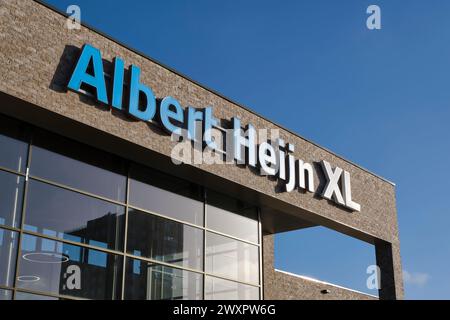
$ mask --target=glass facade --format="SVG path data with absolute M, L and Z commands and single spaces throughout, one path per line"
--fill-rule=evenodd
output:
M 6 118 L 0 117 L 0 239 L 0 300 L 55 299 L 259 299 L 262 291 L 261 276 L 261 239 L 259 217 L 257 208 L 194 184 L 87 146 Z

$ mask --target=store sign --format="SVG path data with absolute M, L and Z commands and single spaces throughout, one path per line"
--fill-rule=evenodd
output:
M 89 88 L 94 95 L 97 101 L 122 111 L 141 121 L 158 121 L 167 132 L 173 134 L 181 134 L 183 130 L 187 132 L 187 138 L 195 142 L 197 135 L 197 123 L 202 122 L 202 144 L 213 150 L 220 150 L 212 133 L 214 128 L 219 127 L 219 120 L 214 117 L 212 107 L 198 109 L 188 106 L 184 110 L 175 98 L 169 96 L 165 97 L 158 103 L 154 93 L 151 88 L 140 82 L 141 71 L 138 66 L 130 65 L 130 74 L 125 85 L 125 65 L 123 59 L 116 57 L 114 61 L 114 71 L 111 79 L 106 79 L 104 72 L 101 54 L 98 49 L 86 43 L 83 48 L 68 85 L 68 89 L 77 92 L 86 93 L 85 88 Z M 275 176 L 283 183 L 286 193 L 298 189 L 313 193 L 317 191 L 314 185 L 314 170 L 312 164 L 294 158 L 293 153 L 295 149 L 293 144 L 286 143 L 281 139 L 277 139 L 276 144 L 267 140 L 257 144 L 257 133 L 253 125 L 248 124 L 244 132 L 239 118 L 235 117 L 231 119 L 232 125 L 230 137 L 227 142 L 226 156 L 231 158 L 234 163 L 247 165 L 259 169 L 260 175 Z M 352 200 L 350 173 L 338 167 L 334 168 L 326 161 L 321 161 L 321 167 L 327 182 L 320 195 L 325 198 L 354 211 L 360 211 L 360 205 Z M 125 86 L 128 92 L 124 94 Z

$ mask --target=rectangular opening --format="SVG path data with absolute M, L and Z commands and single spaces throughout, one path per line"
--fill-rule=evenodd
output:
M 275 269 L 285 271 L 315 281 L 325 282 L 378 297 L 377 281 L 375 248 L 373 245 L 321 226 L 317 226 L 298 230 L 275 234 Z

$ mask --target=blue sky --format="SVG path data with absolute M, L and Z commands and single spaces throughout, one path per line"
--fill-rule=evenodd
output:
M 104 1 L 51 0 L 46 1 L 64 11 L 69 4 L 78 4 L 81 8 L 83 21 L 212 88 L 305 137 L 314 141 L 396 183 L 403 267 L 409 274 L 406 280 L 406 299 L 450 299 L 450 209 L 448 191 L 450 152 L 450 22 L 450 2 L 445 0 L 375 1 L 356 0 L 328 1 L 323 0 L 283 1 L 250 0 L 244 1 L 179 0 L 149 1 Z M 359 289 L 364 278 L 364 266 L 372 259 L 371 248 L 319 229 L 278 236 L 276 244 L 276 265 L 281 269 L 323 278 Z M 382 12 L 382 30 L 371 31 L 366 28 L 366 7 L 371 4 L 380 5 Z M 331 256 L 337 263 L 325 265 L 321 255 L 308 252 L 308 241 L 324 250 L 324 256 Z M 345 254 L 345 260 L 337 258 L 336 242 Z

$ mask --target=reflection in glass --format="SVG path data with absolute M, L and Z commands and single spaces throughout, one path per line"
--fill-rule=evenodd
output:
M 259 247 L 210 232 L 164 218 L 159 215 L 203 227 L 228 235 L 258 244 L 258 217 L 256 208 L 235 199 L 207 190 L 207 204 L 203 187 L 169 174 L 136 164 L 107 153 L 36 128 L 30 128 L 12 119 L 0 116 L 0 184 L 0 226 L 20 227 L 23 209 L 25 233 L 19 245 L 18 233 L 0 228 L 0 287 L 0 299 L 11 299 L 11 291 L 7 289 L 17 283 L 16 299 L 56 299 L 46 295 L 51 294 L 92 299 L 121 299 L 122 279 L 125 275 L 125 295 L 129 299 L 200 299 L 204 297 L 203 274 L 177 268 L 202 271 L 221 277 L 258 285 L 259 281 Z M 259 288 L 207 276 L 206 290 L 207 298 L 230 298 L 243 299 L 259 297 Z M 119 205 L 55 186 L 51 182 L 64 185 L 124 204 Z M 25 203 L 25 178 L 5 171 L 10 170 L 24 173 L 30 159 L 30 176 Z M 129 183 L 128 229 L 125 233 L 125 205 L 128 181 Z M 141 259 L 127 259 L 125 274 L 123 272 L 123 249 Z M 140 260 L 145 258 L 177 266 L 174 268 Z M 44 238 L 43 235 L 81 244 L 74 245 Z M 32 154 L 28 160 L 29 142 L 33 137 Z M 118 255 L 100 251 L 104 249 L 116 250 Z M 81 248 L 82 243 L 99 249 Z M 41 294 L 24 293 L 27 289 Z M 38 178 L 49 180 L 49 183 L 40 182 Z M 127 249 L 123 244 L 127 233 Z M 204 214 L 207 208 L 207 222 Z
M 196 273 L 154 264 L 149 262 L 127 258 L 126 268 L 125 291 L 125 299 L 148 300 L 197 300 L 202 299 L 202 275 Z
M 31 175 L 66 185 L 71 187 L 98 195 L 114 200 L 123 202 L 125 201 L 126 173 L 126 167 L 124 161 L 111 155 L 65 139 L 52 135 L 40 134 L 35 136 L 32 148 L 32 155 L 30 171 Z
M 205 271 L 212 274 L 240 281 L 257 284 L 259 283 L 258 250 L 257 246 L 212 233 L 206 232 L 206 239 L 205 266 Z
M 17 248 L 18 234 L 19 233 L 3 229 L 0 229 L 0 285 L 8 286 L 12 286 L 14 281 L 14 273 L 16 262 Z
M 12 291 L 10 290 L 0 289 L 0 301 L 5 300 L 11 300 L 12 298 Z
M 205 276 L 205 300 L 255 300 L 259 299 L 259 288 L 252 286 L 239 283 L 222 279 L 209 276 Z
M 19 176 L 2 171 L 0 171 L 0 225 L 6 225 L 16 227 L 18 227 L 20 222 L 22 207 L 23 192 L 24 182 L 24 178 Z
M 243 202 L 208 190 L 207 209 L 206 207 L 207 217 L 207 227 L 213 230 L 221 232 L 238 238 L 256 243 L 258 243 L 258 220 L 256 208 Z
M 93 299 L 118 299 L 121 295 L 121 281 L 122 257 L 104 252 L 71 245 L 51 240 L 24 234 L 22 239 L 20 259 L 17 282 L 18 287 L 35 291 Z
M 203 202 L 201 201 L 201 195 L 199 187 L 193 184 L 159 172 L 138 166 L 133 166 L 131 172 L 129 201 L 131 205 L 183 221 L 199 225 L 203 225 Z
M 202 269 L 203 265 L 203 231 L 200 229 L 169 220 L 150 214 L 130 209 L 128 219 L 128 227 L 131 232 L 128 232 L 128 253 L 182 266 L 194 269 Z
M 19 172 L 25 172 L 28 149 L 28 143 L 24 142 L 25 135 L 20 125 L 13 120 L 2 116 L 0 119 L 0 166 Z
M 124 207 L 44 183 L 37 181 L 31 179 L 29 183 L 25 219 L 25 229 L 30 231 L 37 232 L 47 235 L 111 249 L 122 250 L 125 211 Z
M 35 294 L 17 291 L 16 293 L 15 300 L 63 300 L 58 298 L 49 296 Z

